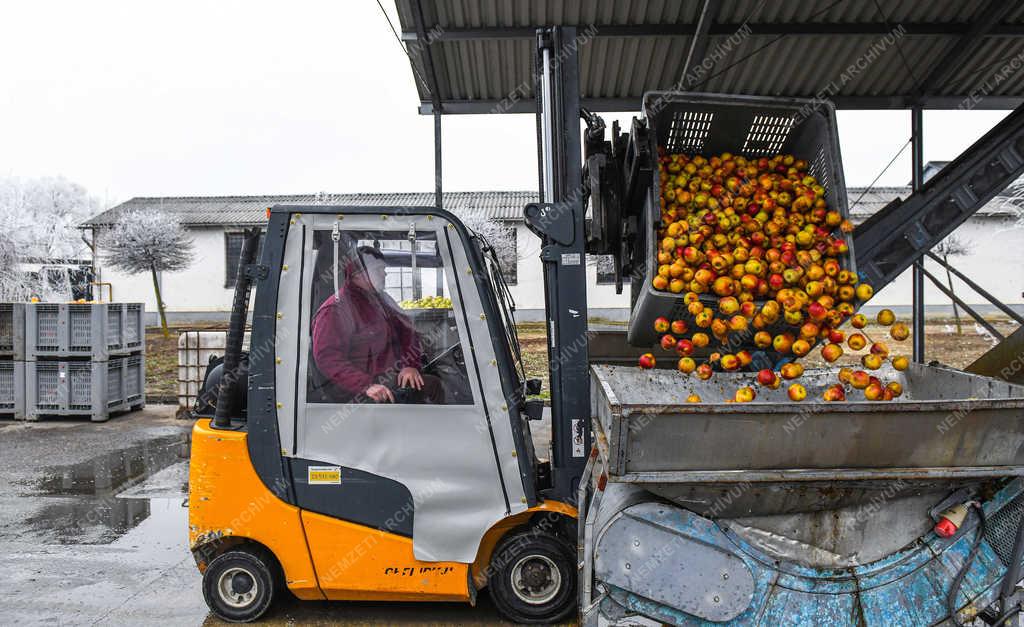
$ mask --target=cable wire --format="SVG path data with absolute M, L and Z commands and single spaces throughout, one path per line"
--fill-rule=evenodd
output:
M 874 186 L 877 182 L 884 174 L 903 153 L 912 142 L 912 138 L 910 138 L 899 150 L 887 164 L 872 181 L 861 193 L 855 201 L 849 207 L 851 213 L 853 209 Z
M 920 83 L 909 62 L 906 57 L 898 37 L 895 41 L 897 51 L 904 66 L 914 83 L 915 91 L 921 92 Z M 873 0 L 874 4 L 887 28 L 890 32 L 893 30 L 887 14 L 886 14 L 877 0 Z
M 395 38 L 403 52 L 410 61 L 410 65 L 416 78 L 424 90 L 429 94 L 429 85 L 419 71 L 411 55 L 406 47 L 386 10 L 380 0 L 376 0 L 377 3 L 391 30 Z
M 789 35 L 784 33 L 777 36 L 770 41 L 759 47 L 718 71 L 710 75 L 700 82 L 690 87 L 691 90 L 704 85 L 713 78 L 723 74 L 732 68 L 778 42 Z M 836 1 L 810 15 L 807 19 L 810 20 L 830 10 L 836 6 L 844 2 L 846 0 L 836 0 Z M 764 1 L 755 8 L 755 12 L 764 5 Z M 749 16 L 745 22 L 749 20 Z

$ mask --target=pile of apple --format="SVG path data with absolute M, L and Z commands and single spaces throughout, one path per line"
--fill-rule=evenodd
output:
M 855 302 L 868 300 L 874 291 L 853 272 L 841 266 L 849 247 L 844 238 L 854 227 L 837 210 L 828 208 L 823 187 L 807 172 L 808 162 L 788 154 L 752 159 L 726 153 L 712 157 L 659 154 L 660 207 L 661 219 L 657 232 L 657 271 L 651 282 L 656 290 L 682 295 L 689 317 L 686 323 L 694 327 L 692 337 L 673 329 L 676 339 L 690 339 L 698 348 L 713 338 L 723 345 L 750 346 L 798 356 L 807 355 L 811 347 L 855 312 Z
M 867 321 L 862 315 L 854 315 L 858 305 L 872 298 L 873 289 L 842 263 L 850 249 L 845 239 L 854 226 L 826 202 L 824 188 L 808 171 L 808 163 L 789 154 L 751 159 L 729 153 L 709 157 L 659 153 L 660 223 L 657 227 L 657 271 L 651 282 L 654 289 L 680 295 L 686 311 L 683 319 L 658 318 L 654 323 L 663 349 L 679 354 L 678 370 L 706 380 L 718 369 L 729 371 L 742 370 L 752 362 L 751 348 L 782 356 L 805 357 L 818 342 L 826 342 L 821 355 L 830 363 L 843 356 L 843 344 L 858 352 L 869 344 L 863 333 L 852 333 L 848 339 L 839 327 L 849 320 L 856 329 L 863 329 Z M 847 379 L 826 390 L 826 400 L 845 400 L 845 384 L 864 391 L 867 399 L 899 396 L 898 384 L 890 389 L 875 378 L 841 372 Z M 803 374 L 803 367 L 794 360 L 777 372 L 758 373 L 759 384 L 776 387 Z M 879 368 L 890 352 L 883 342 L 874 342 L 861 364 L 870 371 Z M 905 340 L 910 332 L 885 309 L 892 339 Z M 789 385 L 789 398 L 799 401 L 806 397 L 806 389 L 796 382 Z M 750 386 L 737 391 L 735 401 L 753 400 L 757 392 Z M 692 354 L 714 343 L 709 359 L 698 364 Z M 654 356 L 648 352 L 640 358 L 640 367 L 654 367 Z M 906 357 L 893 359 L 893 367 L 906 366 Z
M 867 353 L 859 358 L 863 369 L 841 368 L 837 374 L 838 382 L 825 389 L 823 396 L 824 401 L 846 401 L 848 390 L 863 390 L 864 399 L 874 401 L 893 400 L 902 394 L 902 385 L 897 381 L 884 382 L 870 373 L 881 368 L 888 359 L 896 371 L 904 371 L 909 365 L 909 359 L 903 355 L 890 355 L 889 347 L 882 341 L 872 341 Z M 686 333 L 687 325 L 683 320 L 670 321 L 662 317 L 655 320 L 655 330 L 662 334 L 662 347 L 669 351 L 674 347 L 679 356 L 677 369 L 685 374 L 695 373 L 702 381 L 711 378 L 715 371 L 713 364 L 717 363 L 723 370 L 736 370 L 751 363 L 752 355 L 744 349 L 734 354 L 712 353 L 705 362 L 698 365 L 690 355 L 693 349 L 693 340 L 681 339 L 676 341 L 673 333 L 680 335 Z M 829 329 L 828 342 L 821 350 L 822 359 L 831 364 L 844 355 L 843 342 L 853 351 L 863 351 L 870 341 L 862 331 L 867 325 L 867 318 L 862 314 L 855 314 L 850 319 L 850 324 L 856 331 L 847 336 L 841 329 Z M 799 402 L 807 397 L 806 387 L 794 380 L 804 375 L 804 366 L 796 360 L 783 363 L 778 372 L 771 369 L 761 369 L 756 376 L 756 384 L 769 389 L 778 389 L 784 381 L 789 381 L 787 395 L 792 401 Z M 906 341 L 910 334 L 907 325 L 897 321 L 892 310 L 884 309 L 878 312 L 876 321 L 881 325 L 888 327 L 889 337 L 898 342 Z M 749 385 L 738 388 L 730 402 L 751 402 L 757 397 L 755 387 Z M 640 368 L 653 368 L 657 363 L 652 353 L 646 353 L 639 358 Z M 685 400 L 692 403 L 701 401 L 699 395 L 692 394 Z

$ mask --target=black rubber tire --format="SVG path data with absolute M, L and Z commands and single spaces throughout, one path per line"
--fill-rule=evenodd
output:
M 558 535 L 540 532 L 534 528 L 514 533 L 507 535 L 495 551 L 491 560 L 488 587 L 491 598 L 500 614 L 511 622 L 526 624 L 546 624 L 566 621 L 576 610 L 577 602 L 576 595 L 577 561 L 575 547 Z M 521 599 L 513 588 L 511 577 L 516 564 L 529 555 L 542 556 L 554 563 L 559 572 L 561 584 L 553 598 L 541 604 L 532 604 Z
M 235 623 L 251 622 L 260 618 L 271 606 L 282 583 L 276 563 L 268 552 L 259 548 L 242 547 L 226 551 L 212 560 L 203 575 L 203 592 L 206 603 L 212 612 L 223 621 Z M 253 599 L 242 607 L 236 607 L 230 604 L 223 597 L 219 589 L 219 582 L 222 575 L 232 569 L 240 569 L 248 573 L 255 583 L 257 591 Z

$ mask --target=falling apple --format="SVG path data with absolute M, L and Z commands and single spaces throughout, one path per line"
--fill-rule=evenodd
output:
M 864 390 L 871 382 L 871 376 L 866 372 L 862 370 L 858 370 L 851 373 L 850 384 L 853 388 Z
M 904 341 L 909 337 L 910 333 L 909 329 L 905 323 L 894 323 L 890 329 L 890 336 L 897 341 Z
M 840 344 L 830 343 L 821 349 L 821 353 L 822 357 L 825 361 L 830 363 L 834 362 L 843 355 L 843 349 Z
M 807 391 L 805 387 L 798 383 L 793 383 L 788 388 L 787 392 L 788 396 L 792 401 L 797 402 L 803 401 L 807 395 Z
M 796 379 L 803 375 L 804 371 L 803 365 L 798 362 L 788 362 L 782 365 L 779 372 L 782 378 L 789 380 Z
M 861 360 L 862 366 L 870 370 L 876 370 L 882 366 L 883 359 L 879 354 L 869 353 L 862 356 Z
M 752 387 L 748 386 L 744 386 L 736 390 L 734 396 L 734 400 L 737 402 L 752 402 L 756 396 L 756 393 Z
M 843 401 L 846 399 L 844 387 L 840 384 L 834 384 L 825 389 L 823 396 L 823 400 L 832 402 Z
M 670 322 L 665 316 L 661 316 L 656 318 L 654 322 L 654 328 L 657 333 L 661 334 L 665 333 L 669 330 L 670 326 Z

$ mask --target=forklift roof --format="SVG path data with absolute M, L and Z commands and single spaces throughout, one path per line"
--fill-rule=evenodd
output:
M 534 112 L 535 108 L 531 70 L 537 26 L 576 26 L 578 30 L 581 105 L 595 111 L 639 111 L 643 93 L 654 90 L 686 91 L 832 99 L 838 108 L 899 109 L 918 104 L 925 108 L 1012 109 L 1024 98 L 1024 4 L 999 0 L 756 0 L 606 1 L 525 0 L 511 4 L 477 0 L 396 0 L 402 37 L 407 47 L 421 105 L 420 112 L 428 115 L 438 103 L 444 113 Z

